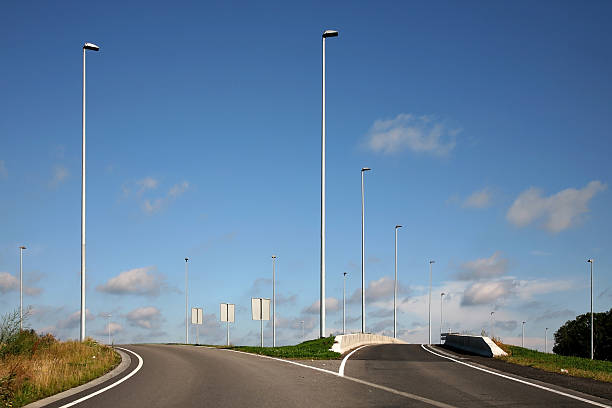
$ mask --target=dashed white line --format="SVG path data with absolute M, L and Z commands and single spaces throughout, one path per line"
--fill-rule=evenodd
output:
M 454 358 L 443 355 L 433 351 L 427 348 L 422 343 L 421 347 L 425 350 L 435 355 L 455 362 L 469 367 L 484 372 L 517 382 L 540 389 L 544 390 L 570 398 L 589 404 L 600 407 L 605 408 L 612 408 L 611 406 L 574 395 L 560 391 L 537 384 L 526 381 L 521 379 L 506 375 L 493 371 L 489 370 L 476 366 L 467 363 Z
M 142 368 L 143 364 L 143 359 L 136 353 L 130 350 L 121 347 L 117 347 L 117 348 L 131 353 L 135 355 L 138 359 L 138 366 L 130 373 L 116 382 L 93 393 L 71 402 L 58 408 L 66 408 L 71 407 L 93 397 L 102 393 L 120 384 L 128 379 L 134 375 Z

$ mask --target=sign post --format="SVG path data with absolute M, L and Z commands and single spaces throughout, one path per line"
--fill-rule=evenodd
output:
M 270 320 L 270 298 L 252 298 L 252 320 L 260 320 L 261 334 L 261 347 L 263 347 L 263 320 Z
M 222 322 L 227 322 L 227 346 L 231 345 L 230 344 L 229 335 L 229 323 L 235 321 L 235 304 L 221 303 L 220 306 L 220 318 Z
M 199 326 L 203 324 L 203 309 L 201 308 L 193 308 L 191 309 L 192 319 L 192 324 L 197 326 L 196 327 L 196 344 L 199 344 Z

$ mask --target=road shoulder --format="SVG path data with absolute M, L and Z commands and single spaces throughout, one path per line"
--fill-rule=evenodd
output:
M 127 370 L 131 363 L 131 357 L 126 353 L 120 350 L 116 349 L 115 350 L 121 357 L 121 361 L 119 365 L 109 372 L 87 383 L 81 385 L 39 400 L 26 405 L 22 408 L 38 408 L 52 404 L 56 402 L 98 386 L 120 375 Z
M 483 357 L 442 346 L 436 345 L 432 345 L 432 349 L 438 352 L 445 353 L 452 357 L 467 363 L 495 370 L 501 372 L 552 385 L 585 394 L 601 398 L 612 401 L 612 384 L 587 378 L 573 377 L 562 374 L 553 373 L 532 367 L 514 364 L 500 359 Z

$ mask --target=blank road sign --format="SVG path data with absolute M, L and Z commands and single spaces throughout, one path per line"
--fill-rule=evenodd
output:
M 193 308 L 191 309 L 192 315 L 192 324 L 197 325 L 202 325 L 203 323 L 203 309 L 201 308 Z
M 270 299 L 260 298 L 252 298 L 252 320 L 270 320 Z
M 221 321 L 224 322 L 234 322 L 235 310 L 235 305 L 233 304 L 221 303 L 220 308 Z

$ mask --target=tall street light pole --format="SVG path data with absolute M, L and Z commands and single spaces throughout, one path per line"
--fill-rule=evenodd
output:
M 275 342 L 275 308 L 275 261 L 277 257 L 276 255 L 272 255 L 273 277 L 272 281 L 273 285 L 273 294 L 272 315 L 273 335 L 273 347 L 276 347 Z
M 546 326 L 545 331 L 545 353 L 547 353 L 547 333 L 548 329 Z
M 590 300 L 591 322 L 591 348 L 590 352 L 591 360 L 595 359 L 594 358 L 594 330 L 593 307 L 593 267 L 594 259 L 591 258 L 586 261 L 591 264 L 590 265 Z
M 345 324 L 346 316 L 345 312 L 346 304 L 345 300 L 346 284 L 346 278 L 347 272 L 343 272 L 343 334 L 346 334 L 346 329 Z
M 429 313 L 428 311 L 429 318 L 428 316 L 429 324 L 429 343 L 427 344 L 431 345 L 431 300 L 432 280 L 432 264 L 436 262 L 434 260 L 430 260 L 429 263 L 430 268 L 429 269 Z
M 184 258 L 185 262 L 185 344 L 189 344 L 188 329 L 188 262 L 189 258 L 185 257 L 187 258 Z
M 304 321 L 300 321 L 302 330 L 302 341 L 304 341 Z
M 364 226 L 364 173 L 372 169 L 365 167 L 361 169 L 361 202 L 362 206 L 361 210 L 361 225 L 362 229 L 361 234 L 361 258 L 362 280 L 362 333 L 366 333 L 366 327 L 365 286 L 365 249 Z
M 524 333 L 525 335 L 524 329 L 525 331 L 525 325 L 526 321 L 522 321 L 522 338 L 521 347 L 525 348 L 524 347 Z
M 396 225 L 395 228 L 395 270 L 394 293 L 394 329 L 393 334 L 394 332 L 394 338 L 397 338 L 397 291 L 398 285 L 397 262 L 397 243 L 398 229 L 402 227 L 401 225 Z
M 321 160 L 321 235 L 320 239 L 321 246 L 320 251 L 320 338 L 325 337 L 325 253 L 325 169 L 325 153 L 326 149 L 325 140 L 326 124 L 325 117 L 326 113 L 325 102 L 325 48 L 326 38 L 338 36 L 338 31 L 330 30 L 326 30 L 322 35 L 322 124 L 321 133 L 322 137 Z
M 442 335 L 443 316 L 443 309 L 442 311 L 443 303 L 443 298 L 445 295 L 445 293 L 443 292 L 441 293 L 440 310 L 440 344 L 442 344 L 442 339 L 441 335 Z
M 490 329 L 491 333 L 491 337 L 493 340 L 494 336 L 494 311 L 490 312 L 490 325 L 491 325 Z
M 20 330 L 23 330 L 23 252 L 26 248 L 25 246 L 21 246 L 19 247 L 20 251 Z
M 86 226 L 85 222 L 86 206 L 86 50 L 97 51 L 100 49 L 97 45 L 90 43 L 83 44 L 83 65 L 82 104 L 82 175 L 81 230 L 81 299 L 80 322 L 80 341 L 84 341 L 86 334 L 86 301 L 85 297 L 86 287 L 85 283 L 86 273 Z

